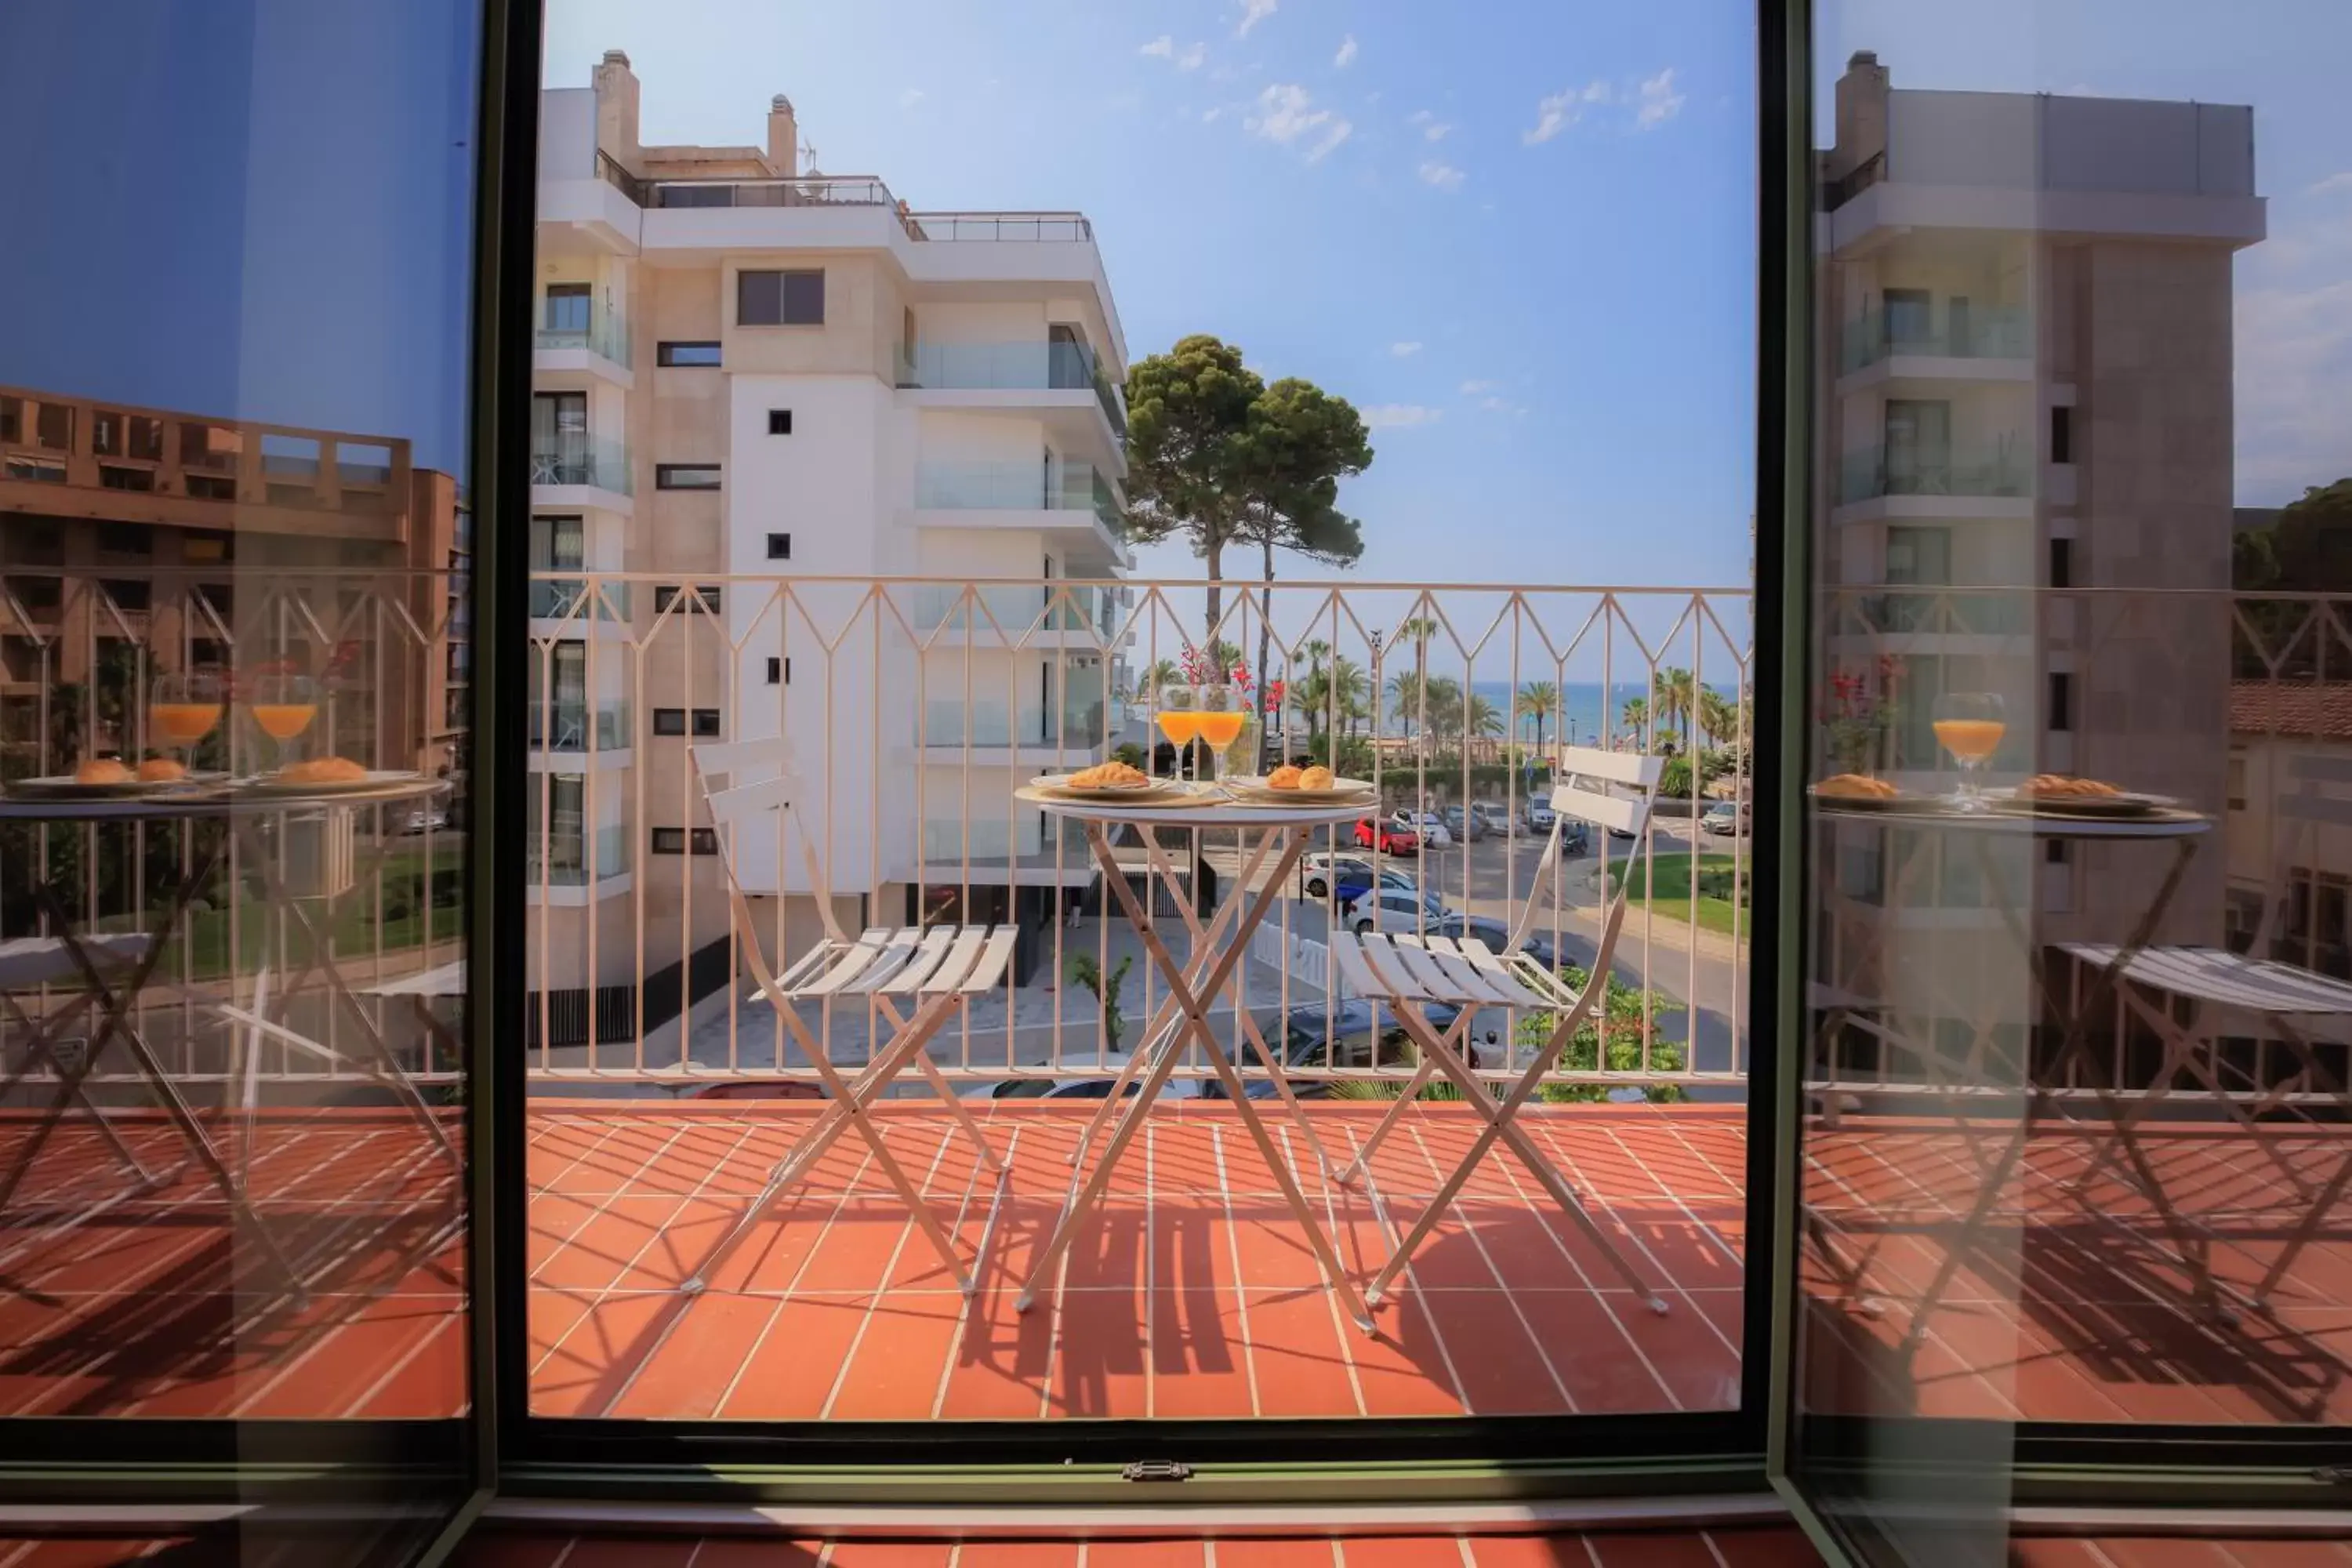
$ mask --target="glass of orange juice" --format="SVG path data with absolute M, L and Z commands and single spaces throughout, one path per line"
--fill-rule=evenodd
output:
M 1243 731 L 1245 719 L 1236 688 L 1224 682 L 1210 682 L 1198 687 L 1198 727 L 1201 739 L 1212 750 L 1214 778 L 1221 781 L 1231 772 L 1231 753 Z
M 1987 810 L 1981 790 L 1971 776 L 1991 760 L 2005 734 L 2004 707 L 2000 695 L 1987 692 L 1948 693 L 1936 701 L 1932 726 L 1938 742 L 1958 763 L 1962 778 L 1950 802 L 1957 810 L 1973 813 Z
M 316 684 L 306 675 L 277 672 L 258 677 L 254 682 L 247 706 L 256 724 L 275 744 L 278 766 L 281 769 L 289 763 L 291 744 L 310 728 L 317 714 Z
M 183 766 L 193 770 L 194 748 L 217 727 L 225 706 L 220 679 L 210 671 L 172 672 L 158 677 L 151 687 L 147 710 L 150 746 L 180 753 Z
M 1176 749 L 1175 775 L 1181 777 L 1183 772 L 1186 751 L 1201 732 L 1196 688 L 1188 683 L 1171 682 L 1160 687 L 1156 720 L 1161 731 Z

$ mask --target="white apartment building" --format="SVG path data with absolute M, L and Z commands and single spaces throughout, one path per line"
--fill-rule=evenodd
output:
M 971 918 L 1041 923 L 1087 871 L 1010 793 L 1034 772 L 1101 758 L 1118 589 L 1108 584 L 1131 563 L 1121 538 L 1126 344 L 1090 225 L 1080 214 L 917 214 L 875 178 L 825 176 L 803 166 L 792 104 L 774 99 L 763 147 L 648 147 L 639 139 L 638 80 L 614 50 L 583 88 L 544 91 L 540 156 L 533 559 L 541 571 L 641 574 L 588 607 L 570 583 L 540 584 L 531 628 L 544 677 L 543 827 L 534 825 L 535 962 L 549 990 L 627 984 L 725 936 L 720 885 L 686 751 L 696 739 L 791 738 L 803 784 L 793 810 L 816 843 L 844 920 L 903 921 L 969 896 Z M 783 921 L 813 914 L 799 847 L 754 831 L 739 839 L 738 868 Z
M 1820 154 L 1818 384 L 1823 403 L 1816 496 L 1826 581 L 1824 670 L 1873 671 L 1882 655 L 1895 658 L 1902 694 L 1887 763 L 1906 789 L 1948 789 L 1953 775 L 1930 731 L 1935 697 L 1951 689 L 2000 692 L 2009 726 L 1997 776 L 2062 770 L 2169 795 L 2219 814 L 2223 805 L 2229 703 L 2229 610 L 2218 595 L 2192 603 L 2090 591 L 2229 588 L 2233 494 L 2232 256 L 2265 236 L 2264 201 L 2255 194 L 2252 111 L 2243 106 L 1895 89 L 1874 54 L 1855 54 L 1835 89 L 1836 144 Z M 1910 933 L 1919 961 L 1962 932 L 1998 930 L 1979 858 L 1948 833 L 1915 847 L 1943 861 L 1906 874 L 1866 832 L 1837 846 L 1841 883 L 1897 908 L 1884 928 Z M 2168 858 L 2127 846 L 2043 845 L 2009 874 L 2029 879 L 2042 941 L 2120 941 L 2161 879 Z M 2200 855 L 2158 941 L 2220 942 L 2222 860 L 2218 846 Z

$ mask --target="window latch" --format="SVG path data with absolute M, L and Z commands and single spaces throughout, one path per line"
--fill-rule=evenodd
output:
M 1190 1479 L 1193 1472 L 1188 1464 L 1172 1460 L 1131 1461 L 1122 1468 L 1121 1479 L 1131 1482 L 1179 1482 Z

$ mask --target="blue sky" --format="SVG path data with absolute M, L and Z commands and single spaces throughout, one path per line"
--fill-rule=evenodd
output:
M 580 87 L 604 48 L 625 48 L 643 84 L 646 140 L 739 143 L 761 139 L 769 96 L 788 92 L 824 172 L 878 174 L 915 207 L 1080 207 L 1093 218 L 1133 356 L 1203 331 L 1234 341 L 1267 376 L 1306 375 L 1367 411 L 1378 458 L 1344 500 L 1366 522 L 1365 577 L 1399 580 L 1733 583 L 1746 580 L 1752 482 L 1753 36 L 1748 0 L 1691 0 L 1671 6 L 1348 5 L 1328 0 L 1096 4 L 1089 0 L 1009 0 L 985 6 L 876 0 L 853 5 L 550 0 L 547 83 Z M 1191 557 L 1171 547 L 1141 563 L 1148 572 L 1196 575 Z
M 161 407 L 414 439 L 420 462 L 455 471 L 463 467 L 477 11 L 471 0 L 403 0 L 397 6 L 275 0 L 12 0 L 0 30 L 0 144 L 16 149 L 0 274 L 0 382 Z

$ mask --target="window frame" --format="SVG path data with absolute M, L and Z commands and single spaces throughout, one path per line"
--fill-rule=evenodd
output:
M 734 282 L 734 326 L 739 329 L 760 331 L 786 328 L 820 330 L 825 326 L 827 307 L 825 276 L 827 269 L 822 266 L 814 268 L 737 267 L 731 272 Z M 756 319 L 747 308 L 751 302 L 753 279 L 774 279 L 776 320 Z M 795 283 L 800 283 L 799 302 L 803 310 L 808 303 L 806 286 L 812 277 L 814 280 L 814 317 L 794 316 Z
M 656 368 L 723 368 L 723 340 L 666 340 L 656 343 Z M 710 356 L 709 360 L 695 359 L 682 360 L 677 357 L 677 351 L 709 349 Z

